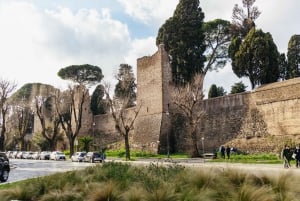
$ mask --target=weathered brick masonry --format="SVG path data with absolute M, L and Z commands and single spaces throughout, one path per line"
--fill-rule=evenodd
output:
M 248 152 L 276 152 L 282 147 L 284 143 L 289 141 L 300 144 L 300 78 L 290 80 L 266 85 L 249 92 L 209 99 L 203 101 L 202 109 L 206 112 L 206 116 L 201 121 L 198 128 L 198 144 L 200 151 L 202 148 L 202 143 L 201 138 L 204 137 L 205 151 L 211 151 L 217 148 L 222 144 L 227 144 Z M 151 56 L 143 57 L 137 60 L 137 103 L 142 105 L 139 115 L 135 123 L 135 129 L 131 134 L 131 148 L 139 150 L 148 150 L 154 152 L 166 152 L 169 139 L 171 150 L 181 151 L 185 151 L 189 150 L 190 142 L 184 130 L 174 130 L 175 125 L 170 123 L 169 105 L 171 107 L 170 93 L 169 86 L 171 79 L 171 71 L 168 54 L 164 49 L 164 45 L 160 45 L 157 52 Z M 110 115 L 99 115 L 94 117 L 96 133 L 101 133 L 101 144 L 104 146 L 118 141 L 122 145 L 122 139 L 114 129 L 115 125 Z M 85 108 L 83 127 L 81 131 L 81 135 L 91 134 L 93 120 L 87 104 Z
M 210 151 L 216 149 L 222 144 L 227 144 L 248 152 L 277 152 L 285 142 L 290 141 L 296 143 L 300 142 L 300 78 L 296 78 L 288 81 L 274 83 L 260 87 L 254 91 L 204 100 L 202 109 L 206 112 L 206 116 L 200 123 L 198 129 L 199 134 L 198 139 L 204 138 L 205 150 Z M 168 56 L 161 44 L 158 51 L 153 56 L 140 58 L 137 63 L 138 98 L 138 102 L 142 102 L 142 110 L 136 122 L 133 140 L 134 147 L 139 148 L 143 147 L 156 152 L 166 149 L 167 144 L 166 139 L 175 139 L 170 143 L 175 143 L 175 150 L 180 151 L 187 151 L 190 143 L 183 130 L 174 134 L 174 129 L 172 130 L 167 113 L 169 103 L 171 105 L 169 89 L 168 87 L 171 79 L 171 73 Z M 199 140 L 198 144 L 200 149 L 203 141 Z

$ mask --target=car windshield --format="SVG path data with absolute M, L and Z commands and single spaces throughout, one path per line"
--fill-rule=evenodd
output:
M 98 157 L 102 155 L 99 153 L 94 153 L 94 156 Z

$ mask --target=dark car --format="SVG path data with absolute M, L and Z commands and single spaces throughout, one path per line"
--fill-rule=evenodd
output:
M 85 155 L 84 160 L 85 162 L 89 162 L 93 163 L 99 161 L 97 162 L 102 162 L 103 160 L 103 155 L 99 152 L 89 152 Z
M 5 152 L 0 152 L 0 182 L 6 182 L 8 179 L 10 170 L 9 159 L 8 160 L 7 156 Z

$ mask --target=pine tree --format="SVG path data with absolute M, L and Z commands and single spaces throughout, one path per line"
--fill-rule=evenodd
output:
M 203 24 L 204 14 L 200 6 L 199 0 L 180 0 L 174 12 L 173 16 L 168 19 L 160 28 L 156 40 L 156 44 L 158 45 L 162 43 L 165 45 L 165 48 L 171 56 L 172 71 L 173 81 L 177 84 L 184 84 L 191 81 L 195 74 L 203 72 L 204 63 L 206 59 L 204 55 L 203 55 L 206 48 L 205 45 L 205 36 L 203 28 Z

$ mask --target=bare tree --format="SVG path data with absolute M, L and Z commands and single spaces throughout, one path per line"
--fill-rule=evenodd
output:
M 72 86 L 69 86 L 69 89 L 62 94 L 60 93 L 62 92 L 57 92 L 55 99 L 56 110 L 59 118 L 59 121 L 66 135 L 69 142 L 70 150 L 70 155 L 73 155 L 74 151 L 75 140 L 77 137 L 82 126 L 82 119 L 84 103 L 86 102 L 89 95 L 88 91 L 84 85 L 76 85 Z
M 137 105 L 133 111 L 129 109 L 126 109 L 129 107 L 127 107 L 131 100 L 130 94 L 125 95 L 124 93 L 122 97 L 120 97 L 115 101 L 111 98 L 110 93 L 110 86 L 107 82 L 105 85 L 105 94 L 107 99 L 109 103 L 110 111 L 112 115 L 113 119 L 115 123 L 115 127 L 118 132 L 124 139 L 126 160 L 130 160 L 130 152 L 129 135 L 130 131 L 134 129 L 134 123 L 139 113 L 141 106 L 142 105 Z M 131 86 L 130 85 L 129 83 L 127 87 Z
M 87 87 L 95 84 L 100 82 L 104 76 L 103 76 L 101 68 L 97 66 L 93 66 L 89 64 L 85 64 L 83 65 L 74 65 L 68 66 L 59 70 L 58 76 L 65 80 L 69 80 L 76 84 L 73 86 L 69 86 L 69 90 L 66 91 L 68 98 L 68 102 L 67 107 L 65 111 L 63 111 L 58 108 L 57 109 L 62 127 L 65 132 L 69 142 L 70 148 L 70 154 L 72 155 L 74 152 L 74 144 L 76 137 L 77 137 L 82 126 L 82 119 L 83 109 L 84 103 L 86 103 L 89 97 L 89 93 Z
M 256 0 L 242 0 L 243 8 L 239 6 L 236 3 L 233 9 L 232 18 L 232 29 L 233 33 L 238 34 L 239 34 L 243 37 L 247 35 L 247 34 L 251 29 L 251 28 L 255 27 L 255 25 L 254 21 L 259 17 L 261 13 L 258 9 L 258 7 L 254 6 L 254 4 Z
M 21 150 L 25 150 L 26 148 L 26 143 L 25 138 L 27 134 L 32 134 L 34 116 L 34 112 L 31 107 L 25 99 L 23 99 L 19 101 L 14 103 L 13 110 L 13 114 L 12 118 L 16 119 L 15 120 L 13 123 L 14 128 L 16 128 L 16 135 L 15 137 L 17 142 L 21 144 L 20 148 Z
M 0 135 L 0 150 L 4 151 L 5 149 L 6 131 L 6 117 L 8 113 L 9 108 L 10 108 L 7 102 L 9 95 L 13 92 L 17 85 L 14 83 L 0 78 L 0 119 L 0 126 L 1 130 Z
M 56 145 L 59 135 L 59 131 L 60 121 L 59 116 L 55 107 L 57 106 L 53 103 L 54 99 L 50 93 L 48 96 L 36 96 L 34 102 L 35 100 L 35 110 L 40 122 L 42 130 L 41 133 L 48 143 L 50 150 L 54 151 L 56 149 Z M 47 119 L 51 120 L 47 123 Z M 49 123 L 53 125 L 51 127 Z
M 204 74 L 196 74 L 193 79 L 192 82 L 184 86 L 179 87 L 175 86 L 172 87 L 172 103 L 175 107 L 185 118 L 187 122 L 187 126 L 188 134 L 192 142 L 192 156 L 199 156 L 199 151 L 197 143 L 198 140 L 197 135 L 197 126 L 202 118 L 205 114 L 203 111 L 199 110 L 201 104 L 204 97 L 203 90 L 203 86 Z

